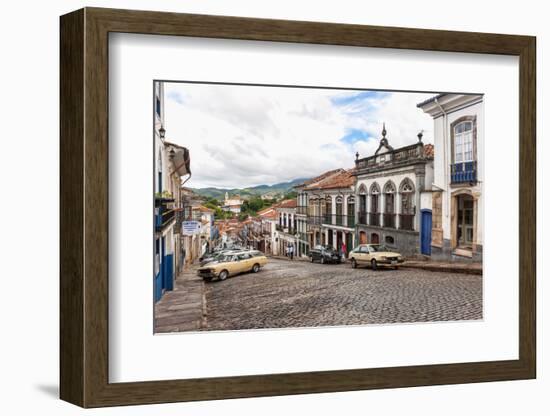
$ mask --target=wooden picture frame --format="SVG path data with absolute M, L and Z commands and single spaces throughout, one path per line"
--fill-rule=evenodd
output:
M 536 377 L 536 288 L 536 142 L 535 37 L 523 36 L 276 20 L 92 8 L 86 8 L 62 16 L 60 20 L 61 105 L 60 228 L 60 395 L 62 399 L 83 407 L 93 407 L 327 392 L 525 379 Z M 519 192 L 522 196 L 519 211 L 519 359 L 515 360 L 348 370 L 124 383 L 109 383 L 108 372 L 108 48 L 108 36 L 112 32 L 303 43 L 509 55 L 519 56 L 519 150 L 520 169 Z

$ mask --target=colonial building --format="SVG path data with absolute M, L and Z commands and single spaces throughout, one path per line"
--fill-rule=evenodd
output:
M 154 93 L 155 118 L 154 147 L 154 167 L 155 171 L 154 184 L 154 240 L 154 297 L 157 302 L 164 292 L 173 289 L 175 276 L 179 270 L 182 263 L 182 249 L 180 237 L 181 229 L 180 222 L 182 210 L 180 193 L 182 177 L 190 175 L 190 158 L 188 150 L 184 147 L 170 143 L 164 139 L 166 134 L 164 115 L 164 84 L 156 82 Z
M 422 141 L 422 133 L 418 133 L 418 140 L 410 145 L 395 149 L 389 143 L 385 124 L 379 146 L 374 155 L 363 158 L 356 156 L 354 176 L 356 177 L 355 194 L 357 217 L 356 234 L 358 243 L 381 243 L 392 249 L 400 251 L 403 255 L 410 256 L 420 253 L 428 254 L 431 238 L 431 214 L 432 204 L 431 193 L 433 178 L 433 168 L 434 146 L 430 144 L 424 145 Z
M 483 95 L 475 94 L 440 94 L 416 105 L 434 118 L 434 143 L 437 150 L 434 162 L 434 176 L 432 206 L 432 229 L 431 254 L 433 258 L 451 260 L 467 260 L 481 261 L 483 244 L 483 191 L 484 169 L 483 163 L 484 139 L 483 135 L 484 121 Z
M 276 228 L 278 224 L 279 215 L 274 207 L 269 207 L 262 210 L 257 213 L 259 219 L 261 223 L 261 236 L 262 240 L 258 249 L 259 249 L 266 254 L 277 255 L 279 254 L 278 249 L 278 233 Z
M 225 197 L 224 203 L 222 207 L 222 210 L 236 214 L 239 214 L 241 211 L 241 207 L 243 203 L 243 202 L 239 195 L 236 195 L 230 198 L 228 192 L 226 192 Z
M 355 203 L 354 186 L 355 178 L 352 170 L 336 169 L 324 173 L 295 187 L 298 193 L 297 199 L 298 203 L 297 214 L 298 222 L 299 254 L 307 254 L 310 248 L 318 244 L 330 245 L 346 254 L 355 247 Z
M 288 245 L 294 246 L 294 252 L 297 256 L 297 229 L 296 211 L 297 203 L 296 199 L 287 199 L 278 203 L 273 206 L 278 214 L 278 223 L 276 226 L 277 233 L 275 238 L 278 246 L 277 251 L 279 255 L 285 255 Z

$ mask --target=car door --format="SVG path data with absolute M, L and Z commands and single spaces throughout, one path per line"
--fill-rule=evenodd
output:
M 241 262 L 239 256 L 235 255 L 233 255 L 232 257 L 231 255 L 231 260 L 228 266 L 229 273 L 232 275 L 236 274 L 241 272 Z
M 359 263 L 365 264 L 370 262 L 370 258 L 369 247 L 367 246 L 361 246 L 359 250 L 358 256 L 359 258 Z

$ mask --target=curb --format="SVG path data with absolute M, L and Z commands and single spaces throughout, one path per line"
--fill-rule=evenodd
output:
M 483 273 L 482 268 L 455 267 L 449 265 L 421 264 L 411 264 L 403 263 L 400 267 L 404 268 L 419 269 L 436 272 L 457 273 L 467 274 L 482 275 Z

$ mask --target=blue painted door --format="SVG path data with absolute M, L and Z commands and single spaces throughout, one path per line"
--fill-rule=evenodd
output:
M 432 214 L 431 210 L 422 210 L 421 213 L 421 253 L 425 255 L 431 255 L 431 242 L 432 220 Z
M 156 303 L 161 299 L 162 293 L 162 269 L 160 261 L 161 261 L 160 252 L 160 240 L 156 238 L 155 245 L 155 257 L 159 262 L 158 272 L 154 277 L 154 299 Z

